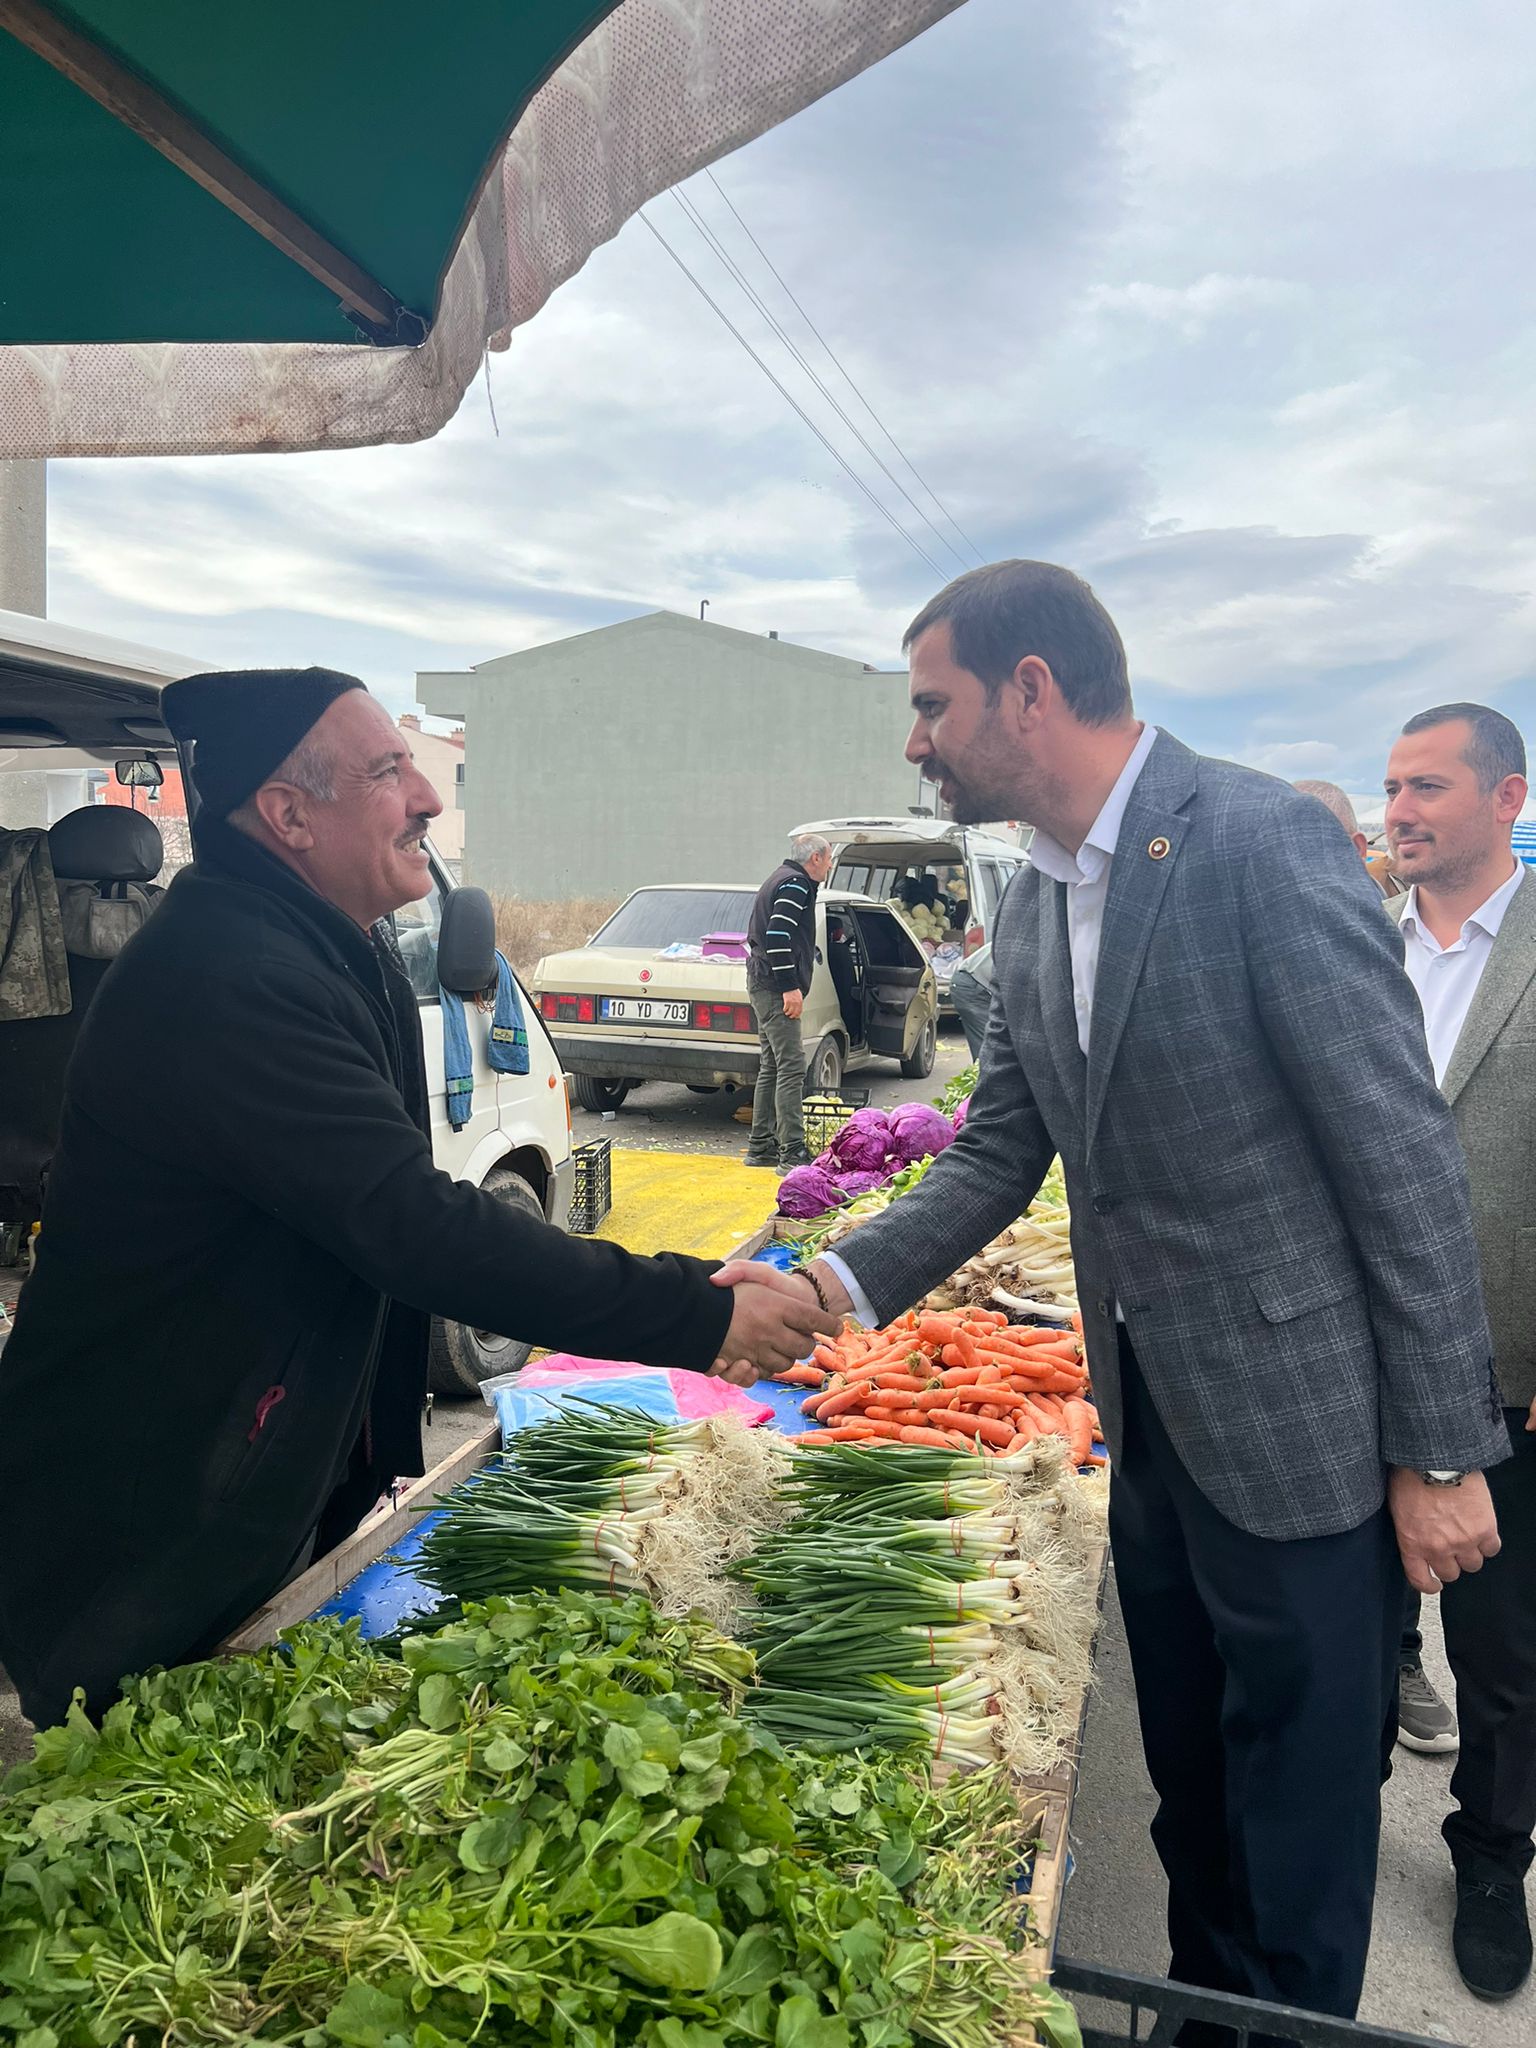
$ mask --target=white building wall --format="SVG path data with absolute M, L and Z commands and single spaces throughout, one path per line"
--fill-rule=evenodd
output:
M 870 673 L 856 661 L 672 614 L 657 613 L 487 662 L 467 673 L 419 675 L 417 696 L 429 712 L 466 724 L 465 879 L 533 901 L 620 895 L 641 884 L 704 880 L 755 883 L 783 856 L 787 831 L 806 820 L 865 812 L 904 813 L 920 800 L 918 772 L 902 759 L 909 722 L 906 673 Z

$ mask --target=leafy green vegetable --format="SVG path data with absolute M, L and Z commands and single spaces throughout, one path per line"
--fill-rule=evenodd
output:
M 1018 1821 L 1004 1781 L 985 1771 L 938 1792 L 911 1757 L 795 1759 L 736 1715 L 750 1660 L 702 1623 L 661 1620 L 642 1600 L 567 1592 L 515 1601 L 493 1598 L 381 1655 L 348 1626 L 306 1625 L 273 1652 L 136 1679 L 97 1731 L 77 1709 L 0 1788 L 0 2031 L 30 2048 L 109 2048 L 119 2043 L 303 2048 L 878 2048 L 990 2048 L 1045 2014 L 1070 2048 L 1065 2022 L 1031 1977 L 1009 1891 Z
M 935 1107 L 951 1118 L 962 1101 L 966 1101 L 973 1094 L 979 1075 L 979 1063 L 974 1062 L 956 1073 L 946 1084 L 940 1097 L 936 1099 Z

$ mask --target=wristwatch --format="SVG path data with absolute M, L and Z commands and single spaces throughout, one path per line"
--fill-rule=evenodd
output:
M 1434 1487 L 1455 1487 L 1461 1484 L 1466 1474 L 1460 1471 L 1424 1470 L 1419 1474 L 1425 1484 Z

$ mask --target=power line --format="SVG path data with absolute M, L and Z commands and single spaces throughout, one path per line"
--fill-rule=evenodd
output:
M 875 509 L 938 577 L 944 580 L 944 572 L 864 481 L 744 335 L 642 209 L 637 213 L 639 218 L 718 317 Z
M 767 303 L 690 199 L 678 188 L 671 195 L 827 403 L 942 548 L 948 551 L 963 570 L 969 564 L 890 468 L 834 395 Z
M 912 475 L 980 564 L 985 557 L 947 508 L 901 447 L 802 305 L 710 168 L 706 168 L 706 176 L 828 357 Z

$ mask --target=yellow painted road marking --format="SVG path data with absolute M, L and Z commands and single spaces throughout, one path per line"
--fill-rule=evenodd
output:
M 776 1206 L 778 1181 L 774 1172 L 715 1155 L 614 1149 L 611 1156 L 613 1207 L 595 1234 L 646 1256 L 668 1250 L 721 1259 L 766 1222 Z

